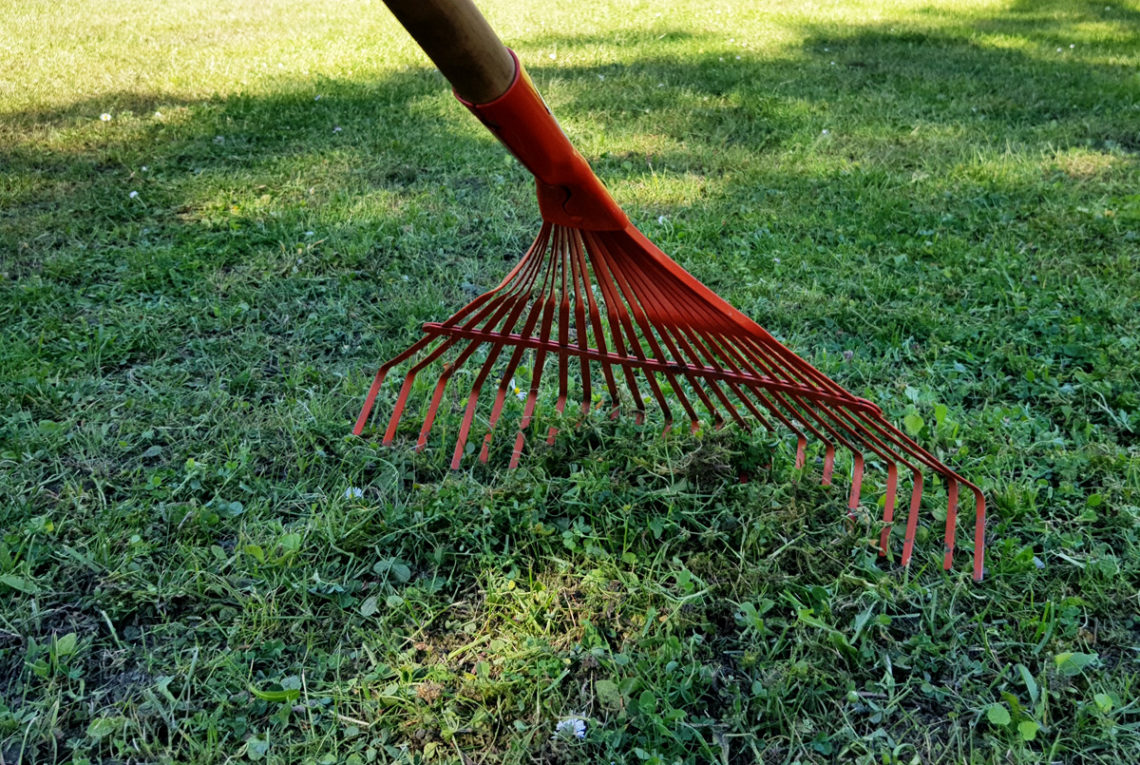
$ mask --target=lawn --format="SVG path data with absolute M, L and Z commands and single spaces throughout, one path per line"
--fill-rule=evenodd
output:
M 1140 7 L 1135 0 L 934 0 L 481 2 L 494 27 L 519 54 L 568 133 L 648 237 L 716 291 L 983 488 L 990 503 L 985 581 L 971 581 L 969 517 L 963 519 L 954 570 L 942 571 L 939 507 L 927 507 L 910 568 L 875 553 L 884 472 L 872 465 L 855 523 L 846 523 L 846 461 L 834 487 L 820 487 L 817 450 L 796 470 L 794 438 L 728 429 L 689 435 L 593 416 L 507 470 L 507 452 L 449 471 L 460 388 L 423 454 L 409 449 L 416 422 L 395 448 L 348 434 L 376 366 L 506 273 L 539 228 L 533 186 L 526 173 L 450 95 L 446 84 L 378 1 L 194 0 L 158 3 L 9 1 L 0 23 L 0 763 L 367 763 L 1138 762 L 1140 751 Z

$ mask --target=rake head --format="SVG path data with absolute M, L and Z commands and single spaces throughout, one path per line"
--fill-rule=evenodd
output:
M 408 362 L 382 442 L 392 444 L 418 374 L 433 366 L 442 367 L 415 446 L 424 449 L 449 382 L 470 362 L 465 378 L 474 375 L 453 451 L 452 469 L 460 467 L 486 389 L 494 389 L 478 458 L 487 461 L 494 430 L 511 395 L 524 399 L 509 464 L 517 467 L 530 433 L 543 380 L 557 374 L 556 412 L 562 416 L 572 396 L 583 415 L 596 406 L 608 407 L 615 418 L 624 407 L 642 423 L 650 401 L 662 412 L 666 433 L 680 415 L 695 432 L 703 418 L 718 428 L 731 421 L 750 431 L 755 423 L 772 432 L 783 427 L 797 436 L 797 467 L 803 467 L 809 436 L 824 443 L 822 484 L 831 484 L 839 447 L 853 454 L 849 517 L 859 508 L 864 468 L 869 460 L 886 466 L 887 476 L 879 554 L 888 555 L 901 470 L 913 476 L 900 563 L 908 566 L 913 554 L 926 469 L 942 477 L 948 487 L 943 566 L 952 567 L 960 486 L 969 489 L 976 499 L 973 578 L 983 576 L 985 503 L 982 492 L 884 419 L 878 406 L 853 395 L 806 362 L 682 269 L 631 225 L 578 153 L 572 148 L 520 67 L 510 90 L 491 104 L 466 104 L 535 175 L 544 223 L 532 246 L 499 286 L 475 299 L 445 321 L 424 325 L 425 337 L 379 368 L 353 432 L 361 435 L 390 370 Z M 531 373 L 528 391 L 516 391 L 513 379 L 525 361 Z M 552 444 L 558 430 L 553 425 L 544 436 Z

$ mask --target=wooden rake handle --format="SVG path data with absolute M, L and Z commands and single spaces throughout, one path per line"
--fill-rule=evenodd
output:
M 515 62 L 485 18 L 471 0 L 383 0 L 387 6 L 453 86 L 457 95 L 466 101 L 475 104 L 489 103 L 503 94 L 515 78 Z

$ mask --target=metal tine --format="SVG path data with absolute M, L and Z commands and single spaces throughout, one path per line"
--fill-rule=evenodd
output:
M 663 279 L 656 283 L 638 268 L 630 268 L 628 275 L 623 274 L 623 289 L 631 282 L 635 289 L 630 290 L 642 304 L 660 314 L 666 313 L 671 299 L 666 292 L 671 283 Z M 669 324 L 653 325 L 647 316 L 646 321 L 655 329 L 672 353 L 674 358 L 683 364 L 687 362 L 703 367 L 701 359 L 681 334 L 677 335 L 678 344 L 674 343 Z M 731 417 L 748 432 L 752 430 L 714 379 L 708 379 L 703 381 L 713 392 L 729 412 Z M 701 385 L 701 381 L 695 373 L 687 372 L 686 377 L 714 417 L 716 428 L 722 427 L 725 422 L 719 411 L 708 398 Z M 621 261 L 633 263 L 628 253 L 623 251 Z M 679 295 L 674 297 L 674 304 L 684 297 Z M 720 367 L 714 359 L 709 359 L 715 366 Z M 679 345 L 686 349 L 684 353 L 679 349 Z M 670 381 L 677 386 L 670 375 Z
M 484 344 L 483 340 L 476 338 L 471 341 L 455 360 L 444 365 L 444 369 L 438 380 L 421 429 L 415 448 L 417 452 L 424 448 L 445 390 L 448 383 L 454 374 L 480 346 Z M 482 330 L 493 331 L 503 316 L 510 314 L 513 318 L 504 325 L 500 332 L 508 334 L 525 302 L 518 293 L 513 295 L 509 291 L 502 296 L 502 300 L 492 315 L 482 326 Z M 502 347 L 500 342 L 497 346 Z
M 422 338 L 393 358 L 381 365 L 376 374 L 367 394 L 361 411 L 353 428 L 353 434 L 360 436 L 371 414 L 380 388 L 388 372 L 393 368 L 414 355 L 439 338 L 429 335 Z M 511 282 L 541 241 L 548 235 L 550 224 L 545 224 L 539 233 L 531 247 L 515 266 L 494 289 L 484 293 L 454 313 L 444 324 L 450 326 L 477 309 L 484 303 L 492 299 Z
M 866 433 L 844 421 L 839 415 L 847 416 L 847 411 L 843 406 L 822 407 L 791 394 L 800 407 L 814 418 L 837 439 L 842 439 L 841 434 L 828 422 L 828 418 L 851 437 L 886 461 L 888 468 L 888 480 L 884 505 L 883 521 L 885 525 L 880 537 L 880 554 L 886 556 L 889 533 L 892 527 L 897 485 L 897 470 L 896 461 L 900 461 L 914 472 L 919 490 L 917 497 L 921 498 L 921 473 L 917 467 L 876 440 L 868 441 Z M 854 512 L 858 508 L 857 495 L 853 490 L 854 501 L 849 505 L 849 518 L 854 518 Z M 860 478 L 859 483 L 861 490 L 862 464 L 858 464 Z M 912 510 L 918 507 L 912 496 Z M 862 463 L 862 455 L 859 450 L 855 450 L 858 454 Z
M 702 318 L 708 324 L 715 326 L 726 324 L 716 314 L 712 312 L 708 303 L 690 289 L 676 289 L 674 299 L 675 304 L 682 305 L 690 312 Z M 725 353 L 723 348 L 718 347 L 732 348 L 732 344 L 721 337 L 719 342 L 713 342 L 714 335 L 706 331 L 699 332 L 712 348 L 721 352 L 715 353 L 698 340 L 692 327 L 686 326 L 681 329 L 690 336 L 694 343 L 714 366 L 719 366 L 717 359 L 726 361 L 734 355 L 742 362 L 738 354 Z M 768 400 L 756 387 L 752 391 L 766 407 L 770 411 L 797 435 L 796 468 L 803 467 L 806 448 L 806 436 Z M 651 259 L 647 264 L 642 258 L 642 271 L 647 274 L 654 270 L 661 271 Z M 677 284 L 676 280 L 668 278 L 664 273 L 659 281 L 663 284 Z M 812 427 L 809 423 L 805 423 L 811 432 L 826 442 L 826 438 Z M 735 333 L 740 331 L 738 327 L 727 327 Z M 737 391 L 737 395 L 747 403 L 747 398 Z M 740 371 L 738 367 L 730 363 L 734 371 Z M 749 368 L 749 373 L 757 375 L 754 369 Z M 750 406 L 754 413 L 759 415 L 755 408 Z M 748 350 L 746 346 L 742 346 L 742 350 Z
M 880 418 L 869 419 L 864 415 L 860 415 L 860 419 L 867 421 L 867 424 L 885 435 L 907 452 L 912 454 L 933 470 L 951 481 L 959 482 L 967 486 L 975 494 L 976 508 L 975 531 L 974 579 L 980 581 L 984 572 L 982 568 L 984 559 L 984 533 L 986 510 L 985 500 L 980 488 L 965 479 L 942 463 L 930 453 L 896 428 Z M 948 511 L 947 524 L 947 536 L 952 539 L 953 535 L 949 526 L 952 514 L 956 522 L 957 497 L 956 492 L 952 502 L 954 513 Z M 952 552 L 953 546 L 952 540 L 949 546 Z M 948 568 L 944 560 L 944 568 Z
M 907 516 L 907 533 L 904 540 L 903 555 L 904 564 L 910 561 L 918 518 L 918 508 L 921 503 L 922 477 L 921 471 L 895 450 L 888 447 L 871 432 L 858 428 L 849 428 L 844 420 L 847 407 L 837 404 L 825 407 L 818 404 L 807 404 L 803 397 L 788 393 L 804 413 L 809 414 L 836 438 L 846 441 L 828 422 L 829 418 L 857 440 L 893 465 L 896 458 L 914 472 L 914 488 L 912 492 L 911 509 Z M 769 372 L 778 367 L 783 374 L 772 375 L 777 379 L 790 377 L 798 382 L 833 393 L 842 398 L 853 398 L 827 377 L 773 339 L 768 343 L 769 335 L 761 329 L 745 343 L 756 352 L 748 354 L 753 358 L 763 357 L 769 364 L 762 364 Z M 849 505 L 854 512 L 862 485 L 863 459 L 859 449 L 852 449 L 857 456 Z M 802 464 L 804 453 L 803 433 L 797 444 L 797 464 Z M 702 309 L 710 309 L 710 303 L 699 294 L 693 294 Z M 772 390 L 772 396 L 783 405 L 796 412 L 780 394 Z M 833 466 L 833 449 L 829 449 L 827 460 Z M 890 529 L 889 524 L 884 530 L 884 544 Z M 830 480 L 829 464 L 824 467 Z M 805 422 L 809 429 L 815 432 L 810 423 Z M 702 314 L 708 314 L 708 310 L 698 310 Z M 889 496 L 891 506 L 894 497 Z M 717 361 L 709 359 L 714 366 Z M 942 470 L 948 470 L 939 463 Z M 829 416 L 820 415 L 821 411 Z
M 586 234 L 586 250 L 598 279 L 598 284 L 603 293 L 610 329 L 610 335 L 617 353 L 623 356 L 628 356 L 622 336 L 628 333 L 632 354 L 639 359 L 645 359 L 629 319 L 628 311 L 615 290 L 612 278 L 606 278 L 605 258 L 606 251 L 595 246 L 591 247 L 589 234 Z M 634 372 L 629 363 L 622 363 L 622 368 L 636 410 L 635 421 L 639 425 L 644 422 L 645 410 Z M 656 390 L 655 395 L 661 393 Z
M 773 353 L 795 372 L 789 375 L 801 385 L 825 391 L 841 398 L 850 398 L 879 412 L 878 407 L 871 402 L 853 397 L 838 385 L 781 344 L 768 332 L 690 276 L 640 232 L 632 228 L 616 235 L 632 241 L 631 248 L 638 256 L 644 270 L 652 270 L 660 278 L 678 284 L 693 303 L 699 304 L 701 312 L 710 326 L 720 327 L 727 334 L 737 337 L 753 346 L 756 351 L 768 359 Z
M 877 430 L 889 439 L 906 454 L 910 455 L 937 473 L 946 476 L 952 481 L 959 477 L 934 457 L 880 418 L 868 418 L 860 412 L 858 419 L 865 424 L 866 437 L 879 441 L 872 430 Z M 917 512 L 921 499 L 923 480 L 921 471 L 912 466 L 915 475 L 911 506 L 908 516 L 904 542 L 903 556 L 901 560 L 903 565 L 908 565 L 912 554 L 917 523 Z M 954 520 L 956 520 L 956 487 L 954 488 L 955 496 L 950 500 L 954 507 Z M 948 522 L 947 535 L 953 538 L 953 534 L 949 526 L 952 514 L 948 512 Z M 854 419 L 853 415 L 847 413 L 848 417 Z
M 652 316 L 660 312 L 663 298 L 653 285 L 647 284 L 636 267 L 627 272 L 624 266 L 630 262 L 628 254 L 615 246 L 610 263 L 612 271 L 627 299 L 634 308 L 635 317 L 658 361 L 663 364 L 680 363 L 682 375 L 709 411 L 718 427 L 725 421 L 701 386 L 699 377 L 684 367 L 685 357 L 666 328 L 653 322 Z M 695 432 L 699 427 L 699 418 L 674 371 L 663 369 L 663 374 L 673 390 L 690 420 L 690 431 Z M 669 431 L 673 422 L 671 413 L 666 409 L 666 424 L 663 434 Z M 662 351 L 658 339 L 669 351 L 671 358 Z M 737 415 L 737 419 L 745 429 L 748 425 Z
M 504 331 L 508 332 L 517 317 L 518 313 L 525 304 L 525 293 L 536 272 L 534 266 L 524 269 L 522 262 L 512 271 L 521 278 L 505 292 L 487 305 L 486 309 L 478 313 L 476 321 L 485 321 L 481 329 L 487 331 L 493 330 L 504 316 L 511 317 Z M 484 342 L 477 338 L 470 341 L 467 346 L 453 362 L 446 364 L 437 384 L 415 447 L 418 452 L 424 448 L 446 386 L 453 375 Z M 470 322 L 464 327 L 469 329 L 474 322 Z M 491 314 L 489 318 L 486 314 L 489 310 Z
M 958 504 L 958 483 L 955 477 L 951 476 L 948 480 L 948 504 L 947 517 L 944 538 L 944 557 L 943 568 L 947 571 L 951 569 L 956 539 L 956 527 Z
M 608 353 L 602 322 L 601 313 L 594 296 L 592 286 L 590 282 L 584 243 L 579 233 L 571 238 L 571 246 L 574 257 L 578 265 L 578 273 L 582 280 L 585 294 L 588 300 L 590 324 L 593 330 L 595 342 L 598 350 L 603 354 Z M 610 415 L 611 419 L 617 418 L 620 410 L 620 399 L 616 382 L 611 365 L 605 361 L 600 361 L 600 366 L 613 403 L 613 408 Z M 579 331 L 585 334 L 585 326 Z
M 582 354 L 580 358 L 580 368 L 582 381 L 583 397 L 581 409 L 581 414 L 584 418 L 591 408 L 592 392 L 590 363 L 585 354 L 589 349 L 588 341 L 589 337 L 585 305 L 582 298 L 582 287 L 579 280 L 585 281 L 587 277 L 579 274 L 579 265 L 574 249 L 577 237 L 573 237 L 567 248 L 567 256 L 574 293 L 574 303 L 575 331 L 579 349 Z
M 821 485 L 826 486 L 830 486 L 832 482 L 832 477 L 836 451 L 835 446 L 828 441 L 825 445 L 825 454 L 824 465 L 822 473 Z
M 556 288 L 562 259 L 555 256 L 566 234 L 564 229 L 560 229 L 561 236 L 556 235 L 550 256 L 551 272 L 549 282 L 549 291 L 544 290 L 537 304 L 544 306 L 539 337 L 541 344 L 534 350 L 534 368 L 532 373 L 530 389 L 526 399 L 509 465 L 510 470 L 518 466 L 525 443 L 525 431 L 532 420 L 548 350 L 546 345 L 549 340 L 557 302 Z
M 437 339 L 435 336 L 428 335 L 422 338 L 394 358 L 383 364 L 378 370 L 369 389 L 360 413 L 352 429 L 353 434 L 358 436 L 362 434 L 364 427 L 370 418 L 380 388 L 390 369 L 412 356 Z
M 511 278 L 522 269 L 523 263 L 533 253 L 542 249 L 549 234 L 549 227 L 544 225 L 528 253 L 497 288 L 481 296 L 450 317 L 445 324 L 455 326 L 458 322 L 458 318 L 463 318 L 471 314 L 473 309 L 478 309 L 472 317 L 463 325 L 463 329 L 471 329 L 505 300 L 509 299 L 510 291 L 501 295 L 499 293 Z M 459 341 L 459 335 L 451 335 L 425 357 L 410 368 L 404 380 L 382 441 L 383 445 L 390 445 L 393 440 L 414 380 L 418 373 Z
M 459 468 L 476 410 L 479 395 L 505 344 L 505 342 L 492 342 L 486 359 L 472 386 L 465 412 L 460 428 L 451 464 L 453 470 Z M 519 316 L 527 304 L 526 298 L 541 268 L 542 261 L 541 257 L 536 257 L 515 288 L 525 294 L 516 294 L 509 314 L 503 322 L 500 334 L 509 334 L 518 320 Z M 498 320 L 488 323 L 492 328 Z
M 482 448 L 479 455 L 479 462 L 487 463 L 494 429 L 502 410 L 510 381 L 526 347 L 520 344 L 514 348 L 500 381 L 484 438 Z M 542 312 L 543 302 L 539 300 L 534 300 L 531 292 L 531 307 L 521 333 L 521 337 L 529 337 Z M 548 282 L 552 279 L 554 271 L 553 259 L 544 257 L 543 261 L 546 267 L 540 294 L 545 294 Z M 561 227 L 555 227 L 556 234 Z
M 854 453 L 855 461 L 853 468 L 852 485 L 848 503 L 848 517 L 853 519 L 859 505 L 864 467 L 864 458 L 861 450 L 841 434 L 823 424 L 834 439 Z M 754 363 L 760 366 L 768 376 L 774 376 L 771 369 L 753 353 L 747 344 L 735 344 L 731 341 L 736 338 L 719 336 L 721 345 L 740 360 L 751 374 L 760 375 L 752 365 Z M 778 390 L 771 389 L 767 392 L 825 444 L 830 456 L 831 466 L 834 459 L 834 446 L 831 440 L 814 427 L 810 421 L 806 420 L 801 412 L 787 402 Z M 804 436 L 798 429 L 793 428 L 798 434 L 797 451 L 797 467 L 802 467 L 805 450 Z M 755 383 L 752 392 L 773 412 L 779 411 L 764 396 L 762 383 Z M 801 399 L 790 393 L 786 394 L 795 400 L 803 410 L 815 415 L 814 407 L 804 405 Z M 825 462 L 824 481 L 830 482 L 830 468 Z M 788 419 L 781 416 L 783 422 L 788 423 Z
M 599 249 L 599 261 L 603 263 L 618 286 L 625 298 L 646 342 L 657 361 L 667 365 L 670 361 L 663 352 L 654 334 L 653 327 L 635 289 L 631 288 L 628 276 L 620 266 L 622 260 L 621 253 L 610 254 L 595 240 L 592 245 Z M 653 393 L 662 409 L 665 419 L 664 432 L 668 432 L 673 424 L 672 412 L 651 371 L 645 369 L 645 375 Z M 686 411 L 695 421 L 695 416 L 675 375 L 669 371 L 664 371 L 663 374 L 674 390 Z M 645 359 L 644 355 L 640 353 L 640 347 L 634 342 L 638 358 Z M 663 335 L 662 340 L 669 344 Z M 670 347 L 675 356 L 676 351 Z
M 630 276 L 637 290 L 642 303 L 655 312 L 661 312 L 668 303 L 668 297 L 661 293 L 652 281 L 644 278 L 640 271 L 635 268 L 630 270 Z M 682 335 L 673 336 L 670 326 L 655 324 L 653 326 L 664 343 L 677 361 L 684 363 L 688 359 L 699 360 Z M 683 373 L 693 390 L 713 415 L 715 420 L 723 421 L 718 412 L 701 385 L 701 377 L 686 368 Z M 691 431 L 695 432 L 699 427 L 699 418 L 680 385 L 676 383 L 673 375 L 667 375 L 691 422 Z M 737 417 L 742 426 L 748 429 L 747 423 L 741 418 Z
M 672 298 L 675 305 L 684 305 L 687 311 L 702 318 L 705 324 L 719 329 L 722 334 L 727 331 L 733 335 L 739 335 L 742 329 L 739 325 L 725 321 L 722 314 L 717 313 L 706 299 L 687 285 L 680 282 L 666 270 L 642 248 L 633 248 L 631 254 L 640 266 L 639 271 L 645 274 L 648 281 L 651 274 L 659 277 L 653 281 L 666 285 L 672 285 Z M 792 430 L 797 436 L 797 468 L 802 466 L 807 439 L 799 429 L 766 403 L 765 406 L 777 416 L 785 426 Z M 693 326 L 677 324 L 676 328 L 687 334 L 702 351 L 702 355 L 710 359 L 715 366 L 720 366 L 715 358 L 695 336 Z M 770 429 L 769 425 L 754 407 L 749 404 L 750 410 Z M 749 399 L 737 390 L 737 395 L 747 404 Z M 707 331 L 701 331 L 702 336 L 709 337 Z M 718 355 L 722 360 L 727 358 L 723 353 Z M 695 359 L 698 365 L 702 365 L 699 359 Z M 730 347 L 732 343 L 724 343 Z M 767 401 L 761 396 L 762 402 Z M 757 374 L 752 369 L 751 374 Z
M 889 462 L 887 496 L 884 509 L 884 528 L 880 537 L 880 554 L 886 556 L 888 549 L 889 534 L 893 524 L 894 492 L 897 487 L 897 476 L 893 483 L 890 479 L 890 473 L 895 461 L 900 462 L 911 470 L 913 475 L 913 486 L 910 508 L 908 512 L 903 552 L 900 562 L 905 566 L 909 564 L 912 552 L 923 486 L 922 470 L 912 463 L 901 453 L 885 444 L 866 427 L 860 427 L 850 412 L 844 406 L 826 409 L 827 415 L 835 422 L 872 451 Z
M 849 499 L 849 509 L 848 518 L 855 519 L 855 512 L 858 508 L 862 485 L 862 480 L 864 469 L 864 458 L 860 450 L 852 446 L 843 439 L 839 438 L 855 455 L 851 492 Z M 872 446 L 872 450 L 892 464 L 897 455 L 892 450 L 880 451 Z M 886 540 L 890 528 L 889 521 L 885 510 L 884 515 L 884 522 L 888 524 L 884 529 L 881 548 L 882 554 L 886 555 Z M 860 442 L 869 445 L 863 437 L 865 429 L 856 428 L 847 430 Z M 904 459 L 904 463 L 913 470 L 917 478 L 919 490 L 917 496 L 921 498 L 921 482 L 920 471 Z M 891 507 L 893 513 L 894 493 L 888 481 L 888 488 L 886 506 Z M 846 414 L 846 408 L 841 406 L 829 407 L 825 410 L 833 416 L 832 409 L 837 410 Z M 908 515 L 908 526 L 916 525 L 917 515 Z M 825 483 L 829 483 L 830 471 L 826 462 L 824 471 Z M 904 561 L 909 561 L 908 552 L 910 548 L 904 543 Z M 781 360 L 786 364 L 792 360 L 786 355 L 781 354 Z M 834 451 L 832 447 L 829 456 L 832 465 L 834 457 Z M 917 503 L 912 497 L 912 507 L 917 507 Z M 786 371 L 787 367 L 781 363 L 781 369 Z M 816 411 L 811 407 L 806 407 L 811 411 Z M 838 439 L 838 434 L 832 432 Z M 755 339 L 750 338 L 753 344 Z M 854 400 L 862 402 L 859 398 Z M 822 378 L 830 382 L 828 378 Z
M 647 318 L 675 357 L 682 365 L 689 363 L 699 367 L 703 365 L 697 353 L 693 351 L 683 334 L 675 332 L 674 322 L 655 321 L 653 317 L 668 314 L 670 302 L 675 304 L 684 297 L 672 289 L 673 281 L 667 278 L 653 280 L 638 267 L 629 269 L 629 277 L 636 282 L 637 294 L 644 307 L 653 311 Z M 719 410 L 709 397 L 702 384 L 709 386 L 730 412 L 734 419 L 745 428 L 749 429 L 747 424 L 712 380 L 702 379 L 700 374 L 684 368 L 684 374 L 695 392 L 714 419 L 714 427 L 723 427 L 724 419 Z M 619 241 L 613 248 L 622 251 L 622 260 L 637 265 L 637 253 L 624 248 Z M 684 402 L 692 423 L 694 433 L 699 426 L 699 419 L 690 405 Z
M 567 280 L 567 274 L 570 269 L 568 256 L 569 246 L 564 241 L 562 246 L 558 248 L 558 255 L 560 266 L 561 290 L 561 301 L 559 307 L 558 327 L 559 345 L 564 349 L 569 348 L 569 312 L 570 304 Z M 562 352 L 557 354 L 557 359 L 559 371 L 559 393 L 554 410 L 559 418 L 563 414 L 566 404 L 568 388 L 568 353 Z M 552 445 L 558 432 L 557 425 L 551 425 L 548 431 L 547 444 Z M 582 358 L 582 366 L 588 366 L 587 360 Z

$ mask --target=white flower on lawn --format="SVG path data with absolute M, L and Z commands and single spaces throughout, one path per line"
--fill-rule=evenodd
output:
M 362 497 L 363 493 L 362 489 L 358 487 L 348 487 L 345 491 L 343 496 L 347 499 L 360 498 Z
M 510 381 L 510 387 L 515 396 L 520 400 L 525 400 L 527 396 L 527 393 L 517 385 L 513 377 Z
M 571 735 L 580 740 L 584 739 L 586 735 L 586 724 L 584 720 L 574 717 L 570 717 L 558 722 L 556 726 L 555 737 L 568 737 Z
M 135 190 L 131 190 L 128 195 L 130 199 L 135 199 L 139 196 L 139 192 Z
M 100 120 L 106 122 L 111 121 L 112 117 L 111 113 L 102 113 L 100 116 Z

